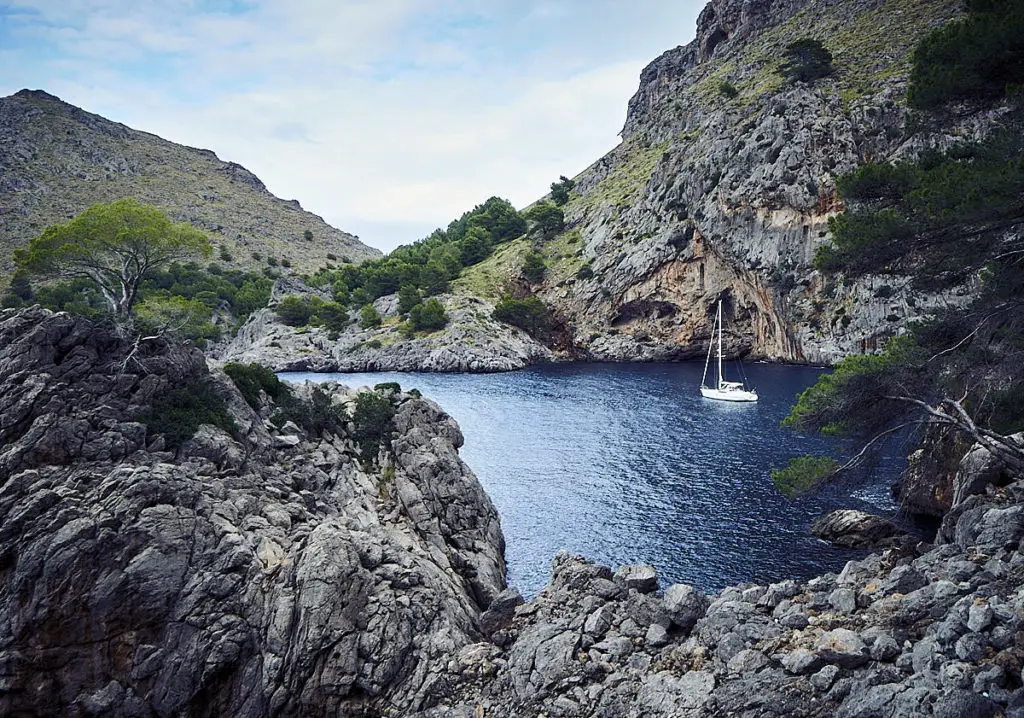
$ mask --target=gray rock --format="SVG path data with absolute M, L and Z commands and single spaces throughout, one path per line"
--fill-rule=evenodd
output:
M 880 635 L 875 639 L 870 648 L 870 655 L 872 660 L 879 661 L 890 661 L 897 657 L 901 652 L 899 647 L 895 640 L 889 635 Z
M 986 656 L 989 643 L 987 639 L 983 634 L 975 633 L 967 633 L 957 640 L 955 646 L 955 653 L 957 657 L 964 661 L 976 663 Z
M 819 692 L 824 692 L 830 689 L 838 676 L 840 671 L 838 667 L 834 665 L 826 665 L 811 676 L 810 681 L 812 686 Z
M 856 595 L 852 589 L 848 588 L 836 588 L 829 596 L 829 604 L 837 611 L 841 613 L 850 614 L 856 610 Z
M 593 649 L 609 655 L 621 658 L 630 654 L 633 650 L 633 643 L 628 637 L 620 636 L 606 638 L 593 646 Z
M 892 539 L 905 533 L 889 520 L 860 511 L 847 509 L 834 511 L 815 520 L 811 528 L 811 533 L 819 538 L 839 546 L 852 547 L 874 547 L 889 544 Z
M 584 631 L 588 634 L 595 637 L 603 636 L 607 631 L 611 627 L 614 615 L 614 607 L 606 604 L 592 612 L 586 619 L 584 625 Z
M 658 586 L 658 581 L 656 569 L 653 566 L 636 564 L 638 565 L 629 565 L 620 567 L 615 574 L 616 579 L 623 581 L 627 588 L 636 590 L 641 593 L 649 593 L 657 590 Z
M 665 609 L 673 624 L 686 631 L 690 630 L 694 625 L 705 613 L 710 602 L 708 598 L 701 592 L 686 584 L 674 584 L 665 590 L 663 600 Z
M 999 705 L 981 696 L 968 691 L 961 690 L 951 692 L 941 696 L 933 707 L 932 714 L 935 718 L 993 718 L 999 711 Z
M 751 675 L 766 667 L 769 663 L 768 658 L 760 651 L 753 649 L 743 649 L 738 652 L 727 661 L 727 669 L 729 673 L 747 675 Z
M 219 361 L 257 362 L 279 371 L 406 371 L 473 372 L 512 371 L 534 363 L 550 361 L 554 355 L 550 350 L 520 330 L 492 318 L 493 305 L 473 297 L 443 295 L 438 298 L 445 307 L 450 322 L 444 329 L 424 336 L 406 336 L 399 331 L 396 323 L 386 323 L 380 327 L 364 329 L 355 321 L 335 335 L 323 327 L 302 327 L 301 331 L 280 322 L 272 308 L 255 311 L 233 338 L 218 350 Z M 391 295 L 374 301 L 379 312 L 384 318 L 398 317 L 396 295 Z M 314 290 L 294 279 L 290 294 L 316 294 Z
M 822 660 L 832 663 L 844 668 L 852 668 L 862 665 L 869 660 L 869 651 L 863 640 L 855 633 L 847 629 L 839 628 L 822 634 L 815 643 L 815 650 Z
M 745 647 L 745 642 L 743 638 L 736 633 L 729 633 L 722 637 L 719 641 L 715 652 L 718 658 L 725 663 L 729 661 Z
M 970 631 L 979 632 L 988 628 L 992 621 L 993 617 L 993 611 L 987 602 L 982 602 L 973 604 L 969 609 L 967 626 Z
M 309 453 L 275 448 L 262 422 L 222 373 L 209 373 L 201 353 L 169 342 L 125 363 L 129 343 L 84 319 L 32 309 L 0 312 L 0 472 L 0 555 L 19 557 L 3 569 L 8 595 L 0 604 L 3 679 L 7 687 L 38 686 L 31 691 L 8 690 L 0 694 L 0 714 L 176 715 L 191 712 L 199 699 L 226 715 L 346 715 L 354 697 L 406 713 L 430 700 L 436 688 L 430 676 L 477 639 L 481 612 L 504 588 L 503 544 L 496 510 L 455 450 L 462 437 L 451 419 L 430 402 L 405 395 L 393 396 L 395 431 L 388 439 L 395 491 L 382 496 L 383 469 L 366 474 L 342 438 L 305 436 Z M 160 445 L 134 417 L 164 391 L 203 381 L 223 397 L 239 428 L 238 441 L 214 427 L 203 427 L 176 453 L 149 448 Z M 348 454 L 325 470 L 317 456 Z M 46 672 L 37 668 L 44 656 L 60 656 Z M 334 385 L 329 390 L 341 401 L 348 390 Z
M 787 628 L 798 629 L 806 628 L 809 624 L 808 618 L 804 613 L 795 612 L 786 615 L 779 621 L 781 625 Z
M 669 636 L 667 631 L 664 627 L 657 624 L 652 624 L 648 629 L 645 638 L 645 644 L 652 648 L 659 648 L 669 643 Z
M 659 672 L 644 680 L 636 697 L 635 705 L 639 715 L 650 716 L 680 716 L 698 715 L 701 709 L 707 704 L 716 683 L 714 676 L 708 672 L 694 671 L 677 677 L 667 672 Z
M 797 648 L 786 655 L 782 660 L 783 667 L 790 673 L 800 675 L 812 674 L 822 666 L 824 662 L 821 656 L 814 652 L 801 648 Z
M 509 626 L 515 614 L 515 608 L 524 603 L 524 599 L 517 589 L 510 588 L 503 591 L 491 601 L 487 609 L 481 616 L 480 621 L 481 629 L 486 635 L 490 635 Z

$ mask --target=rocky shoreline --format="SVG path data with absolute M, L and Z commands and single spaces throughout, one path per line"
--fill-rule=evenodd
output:
M 373 303 L 383 319 L 382 326 L 363 330 L 355 321 L 336 335 L 321 327 L 309 326 L 298 328 L 288 326 L 279 321 L 272 307 L 256 312 L 227 344 L 212 353 L 218 361 L 255 362 L 278 371 L 352 372 L 395 371 L 484 373 L 512 371 L 558 359 L 558 355 L 520 330 L 492 319 L 493 306 L 479 299 L 447 295 L 441 298 L 450 322 L 443 330 L 428 334 L 408 336 L 401 331 L 396 295 L 388 295 Z
M 367 452 L 354 411 L 361 393 L 331 383 L 323 396 L 348 419 L 309 430 L 275 417 L 269 397 L 254 410 L 230 380 L 189 347 L 160 342 L 141 350 L 85 319 L 31 309 L 0 312 L 0 674 L 0 712 L 119 716 L 198 715 L 467 716 L 1024 716 L 1024 553 L 1024 479 L 988 474 L 990 483 L 965 474 L 933 545 L 897 539 L 891 548 L 812 580 L 729 587 L 711 596 L 683 584 L 660 589 L 653 566 L 602 567 L 570 554 L 555 557 L 550 584 L 529 603 L 505 585 L 504 545 L 496 510 L 457 452 L 463 440 L 455 422 L 430 401 L 383 386 L 371 393 L 392 413 L 377 453 Z M 140 421 L 158 396 L 196 381 L 208 381 L 236 421 L 232 432 L 205 425 L 175 450 Z M 307 386 L 297 396 L 307 408 L 322 403 Z

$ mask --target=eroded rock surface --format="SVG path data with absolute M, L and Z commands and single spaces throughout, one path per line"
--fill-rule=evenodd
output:
M 551 583 L 537 598 L 518 607 L 501 645 L 489 644 L 449 670 L 458 687 L 450 703 L 418 714 L 430 718 L 485 715 L 500 718 L 546 716 L 646 717 L 789 716 L 912 718 L 931 716 L 1021 716 L 1024 697 L 1021 685 L 1024 618 L 1024 481 L 1018 480 L 1000 491 L 968 498 L 966 511 L 948 518 L 942 532 L 952 537 L 947 545 L 900 546 L 849 564 L 840 572 L 807 580 L 731 587 L 712 597 L 678 584 L 656 594 L 628 582 L 635 568 L 617 573 L 572 555 L 555 558 Z
M 176 345 L 146 345 L 132 358 L 118 336 L 81 318 L 37 310 L 0 311 L 0 713 L 6 715 L 402 715 L 432 705 L 447 694 L 447 677 L 437 670 L 462 648 L 481 639 L 480 614 L 505 587 L 502 537 L 495 509 L 456 451 L 463 441 L 457 425 L 434 404 L 403 393 L 390 395 L 395 414 L 379 457 L 363 457 L 346 430 L 314 436 L 291 423 L 278 428 L 251 410 L 224 375 L 210 375 L 200 352 Z M 205 379 L 225 398 L 238 426 L 236 437 L 207 425 L 174 453 L 135 419 L 163 391 Z M 350 404 L 356 392 L 334 385 L 331 400 Z

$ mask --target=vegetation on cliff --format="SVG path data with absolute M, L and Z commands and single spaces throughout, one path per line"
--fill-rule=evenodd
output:
M 260 274 L 225 268 L 212 262 L 205 270 L 188 258 L 208 256 L 212 246 L 204 233 L 184 223 L 174 223 L 158 209 L 129 198 L 95 206 L 70 221 L 49 228 L 15 253 L 17 270 L 2 303 L 8 309 L 38 304 L 55 311 L 64 311 L 92 318 L 110 317 L 120 324 L 133 323 L 144 333 L 172 333 L 198 341 L 217 338 L 221 328 L 211 323 L 215 311 L 229 314 L 239 320 L 268 303 L 273 281 Z
M 27 248 L 14 251 L 14 258 L 20 271 L 49 279 L 84 279 L 93 283 L 101 295 L 110 314 L 122 322 L 129 320 L 144 283 L 168 264 L 211 254 L 210 242 L 202 232 L 184 223 L 173 223 L 161 210 L 143 205 L 132 199 L 122 199 L 108 205 L 98 204 L 68 222 L 51 226 L 29 243 Z
M 934 424 L 950 428 L 983 446 L 1012 470 L 1024 472 L 1024 451 L 1007 435 L 1024 428 L 1024 201 L 1024 110 L 1013 100 L 1001 115 L 1001 126 L 980 142 L 957 145 L 943 153 L 926 152 L 916 161 L 865 164 L 836 183 L 848 210 L 831 220 L 832 243 L 820 248 L 814 264 L 826 274 L 894 274 L 910 278 L 916 287 L 937 291 L 969 286 L 974 298 L 966 303 L 952 303 L 926 320 L 912 325 L 905 336 L 893 339 L 878 356 L 850 356 L 800 396 L 785 423 L 791 427 L 857 437 L 868 444 L 846 467 L 857 463 L 871 446 L 892 435 Z M 980 42 L 1004 59 L 1016 51 L 1002 34 L 980 38 L 978 28 L 1020 22 L 1017 4 L 996 0 L 971 3 L 967 19 L 931 33 L 918 47 L 909 98 L 930 106 L 940 101 L 1001 98 L 1006 92 L 1005 64 L 995 77 L 992 63 L 982 63 L 974 45 Z M 835 474 L 837 467 L 819 461 L 814 476 L 798 475 L 813 463 L 809 460 L 774 472 L 779 488 L 808 487 Z M 987 89 L 976 95 L 936 78 L 965 76 L 967 65 L 984 74 Z M 953 49 L 951 37 L 964 41 L 968 47 Z

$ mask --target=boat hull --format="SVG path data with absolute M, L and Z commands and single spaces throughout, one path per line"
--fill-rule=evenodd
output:
M 700 390 L 703 397 L 716 400 L 734 402 L 756 402 L 758 399 L 757 393 L 741 389 L 731 389 L 725 390 L 703 387 Z

